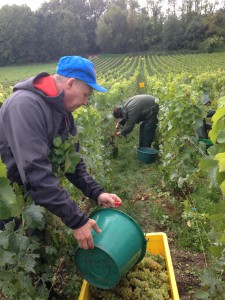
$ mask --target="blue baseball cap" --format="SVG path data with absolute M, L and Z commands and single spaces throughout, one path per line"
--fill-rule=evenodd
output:
M 57 74 L 70 78 L 75 78 L 84 82 L 91 87 L 96 90 L 102 92 L 107 92 L 107 89 L 97 84 L 96 79 L 96 72 L 93 63 L 87 59 L 84 58 L 80 56 L 65 56 L 61 58 L 60 57 L 56 71 Z

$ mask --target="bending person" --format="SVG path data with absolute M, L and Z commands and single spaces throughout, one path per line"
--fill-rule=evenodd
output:
M 113 112 L 114 117 L 121 120 L 116 124 L 116 132 L 117 136 L 127 136 L 134 128 L 136 124 L 140 123 L 139 143 L 139 147 L 151 147 L 152 142 L 154 138 L 158 122 L 158 118 L 157 118 L 159 107 L 157 103 L 156 103 L 158 99 L 150 95 L 137 95 L 132 97 L 127 100 L 121 105 L 115 108 Z

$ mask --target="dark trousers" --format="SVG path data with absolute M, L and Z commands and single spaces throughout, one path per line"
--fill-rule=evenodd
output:
M 208 139 L 209 138 L 208 135 L 209 132 L 212 128 L 212 124 L 208 123 L 207 124 L 205 118 L 203 121 L 203 125 L 197 130 L 198 138 Z
M 154 112 L 154 114 L 151 114 L 151 116 L 141 123 L 140 127 L 139 138 L 139 147 L 148 147 L 150 148 L 155 135 L 156 127 L 157 129 L 158 120 L 157 116 L 158 110 L 158 106 L 156 106 Z

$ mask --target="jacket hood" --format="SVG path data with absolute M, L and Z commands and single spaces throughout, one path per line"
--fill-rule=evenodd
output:
M 52 97 L 48 96 L 42 91 L 34 87 L 34 83 L 37 79 L 45 77 L 50 76 L 50 74 L 45 72 L 43 72 L 39 74 L 38 75 L 25 80 L 18 83 L 14 86 L 13 91 L 14 92 L 23 90 L 30 91 L 41 96 L 41 98 L 45 100 L 48 104 L 48 105 L 52 106 L 58 111 L 64 114 L 68 114 L 67 113 L 64 103 L 64 91 L 63 91 L 59 94 L 56 96 Z

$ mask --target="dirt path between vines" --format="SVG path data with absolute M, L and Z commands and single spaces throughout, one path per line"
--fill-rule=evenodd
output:
M 196 300 L 195 294 L 198 289 L 200 289 L 200 284 L 199 275 L 200 271 L 204 269 L 206 264 L 205 261 L 205 257 L 203 253 L 197 253 L 178 249 L 175 243 L 175 236 L 173 232 L 168 230 L 165 225 L 159 226 L 159 225 L 155 228 L 157 232 L 165 232 L 167 236 L 169 245 L 170 252 L 172 259 L 173 267 L 175 275 L 179 295 L 181 300 Z M 146 208 L 149 204 L 149 201 L 153 194 L 141 193 L 137 193 L 132 200 L 132 202 L 138 205 L 139 214 L 143 217 L 143 221 L 147 229 L 152 227 L 151 220 L 146 212 Z M 153 202 L 156 202 L 165 209 L 166 214 L 170 216 L 171 219 L 176 219 L 179 215 L 179 211 L 176 206 L 172 205 L 167 202 L 166 198 L 162 197 L 159 198 L 155 197 Z M 141 202 L 146 204 L 141 206 Z
M 186 251 L 177 250 L 174 246 L 173 243 L 169 242 L 170 250 L 171 255 L 177 284 L 180 300 L 196 300 L 195 293 L 200 287 L 200 283 L 198 274 L 200 270 L 204 269 L 205 262 L 205 258 L 203 254 L 199 253 L 193 253 Z M 170 239 L 168 235 L 169 241 Z

